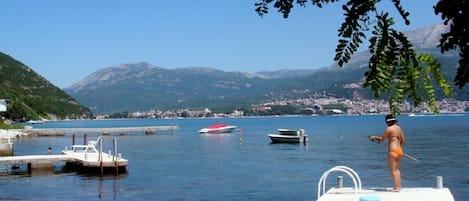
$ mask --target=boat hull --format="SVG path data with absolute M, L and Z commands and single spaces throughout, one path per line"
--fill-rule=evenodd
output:
M 272 142 L 273 143 L 303 143 L 307 141 L 307 135 L 296 136 L 282 135 L 274 134 L 270 134 L 268 135 Z
M 230 133 L 237 127 L 235 126 L 224 126 L 226 127 L 214 128 L 204 128 L 200 130 L 199 129 L 199 133 Z

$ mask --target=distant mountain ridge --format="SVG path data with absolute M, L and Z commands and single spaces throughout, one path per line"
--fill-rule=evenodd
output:
M 151 73 L 156 73 L 156 71 L 170 73 L 172 70 L 176 73 L 181 73 L 187 71 L 191 72 L 193 74 L 216 76 L 236 75 L 237 76 L 249 78 L 256 78 L 271 79 L 295 77 L 300 77 L 310 75 L 318 70 L 299 69 L 287 70 L 261 71 L 253 74 L 245 72 L 227 72 L 208 67 L 190 67 L 174 69 L 165 69 L 146 62 L 140 62 L 138 63 L 131 63 L 118 65 L 118 66 L 101 69 L 93 73 L 76 83 L 70 86 L 64 89 L 73 92 L 89 87 L 91 90 L 96 83 L 104 85 L 111 85 L 120 80 L 128 78 L 136 78 L 146 76 Z
M 123 64 L 118 66 L 101 69 L 93 73 L 76 83 L 67 88 L 69 89 L 73 89 L 73 91 L 79 91 L 83 89 L 95 89 L 95 87 L 102 86 L 112 85 L 120 80 L 124 80 L 128 78 L 137 78 L 145 75 L 151 71 L 153 71 L 155 67 L 153 65 L 145 63 L 139 63 L 135 64 Z
M 214 68 L 198 67 L 179 68 L 171 70 L 155 66 L 146 62 L 125 64 L 99 70 L 69 87 L 64 89 L 67 93 L 92 109 L 95 113 L 109 113 L 127 111 L 141 111 L 153 109 L 208 108 L 216 107 L 223 108 L 248 106 L 255 103 L 281 99 L 309 97 L 314 93 L 321 93 L 325 92 L 329 95 L 340 97 L 352 98 L 358 94 L 365 98 L 374 98 L 368 89 L 357 88 L 353 89 L 343 87 L 352 84 L 360 84 L 368 63 L 369 53 L 365 51 L 356 53 L 349 62 L 343 68 L 339 68 L 335 63 L 328 67 L 312 70 L 290 70 L 264 71 L 252 74 L 241 72 L 225 72 Z M 437 36 L 447 29 L 441 25 L 434 25 L 407 32 L 408 36 L 416 47 L 421 47 L 419 51 L 435 52 L 447 69 L 448 79 L 452 79 L 455 73 L 453 68 L 457 62 L 457 55 L 441 55 L 435 47 L 438 43 Z
M 195 67 L 175 69 L 171 70 L 160 68 L 147 63 L 122 64 L 117 67 L 112 67 L 100 70 L 92 74 L 81 81 L 64 90 L 95 111 L 101 112 L 114 111 L 128 111 L 143 110 L 151 108 L 206 107 L 210 104 L 213 104 L 220 100 L 224 100 L 226 106 L 231 105 L 229 102 L 235 99 L 252 99 L 251 92 L 258 93 L 258 89 L 252 87 L 262 86 L 260 91 L 270 90 L 279 85 L 273 82 L 263 86 L 258 84 L 261 79 L 251 74 L 235 72 L 226 72 L 211 68 L 195 68 Z

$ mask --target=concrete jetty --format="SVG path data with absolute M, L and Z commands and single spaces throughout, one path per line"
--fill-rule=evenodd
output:
M 356 201 L 360 200 L 387 201 L 393 201 L 397 200 L 402 201 L 414 201 L 418 200 L 433 201 L 454 201 L 454 198 L 448 188 L 404 188 L 399 192 L 391 192 L 390 189 L 371 188 L 367 189 L 363 189 L 356 195 L 353 188 L 332 188 L 327 191 L 326 194 L 319 198 L 317 201 Z
M 86 145 L 72 145 L 70 150 L 66 149 L 62 151 L 62 154 L 58 155 L 36 155 L 18 156 L 0 157 L 0 165 L 11 165 L 15 166 L 20 165 L 27 164 L 29 173 L 35 169 L 42 169 L 46 167 L 53 167 L 55 162 L 64 162 L 66 167 L 69 167 L 78 171 L 84 171 L 90 173 L 100 173 L 111 172 L 120 173 L 125 172 L 128 164 L 128 160 L 121 157 L 121 154 L 117 152 L 117 142 L 115 137 L 113 142 L 114 146 L 114 150 L 113 154 L 104 153 L 102 150 L 102 136 L 98 136 L 97 140 L 89 140 Z
M 63 136 L 67 133 L 99 133 L 103 135 L 109 135 L 112 133 L 116 133 L 120 134 L 132 132 L 143 132 L 147 135 L 151 135 L 156 133 L 160 131 L 170 131 L 174 132 L 174 131 L 178 130 L 178 126 L 145 126 L 141 127 L 120 127 L 98 128 L 37 128 L 23 129 L 19 131 L 26 133 L 30 136 Z
M 0 129 L 0 156 L 9 156 L 13 155 L 13 143 L 10 139 L 16 135 L 16 133 L 8 131 L 9 130 Z
M 54 162 L 63 162 L 72 161 L 75 159 L 71 157 L 64 155 L 30 155 L 26 156 L 14 156 L 0 157 L 0 165 L 12 165 L 14 166 L 26 164 L 28 165 L 28 171 L 40 167 L 49 166 L 53 165 Z
M 6 142 L 0 140 L 0 156 L 9 156 L 13 155 L 13 143 L 9 141 L 11 140 L 5 141 Z

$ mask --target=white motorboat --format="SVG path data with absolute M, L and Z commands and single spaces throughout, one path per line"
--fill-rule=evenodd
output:
M 232 126 L 224 124 L 215 124 L 210 126 L 206 128 L 204 128 L 199 130 L 199 133 L 231 133 L 236 127 L 237 126 Z
M 27 123 L 34 124 L 43 124 L 44 122 L 40 120 L 30 120 L 28 121 L 27 122 Z
M 304 132 L 304 129 L 295 130 L 285 129 L 278 129 L 279 134 L 268 134 L 269 138 L 271 139 L 272 143 L 306 143 L 307 141 L 307 136 Z

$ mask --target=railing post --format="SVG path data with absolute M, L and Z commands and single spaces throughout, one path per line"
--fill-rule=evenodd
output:
M 30 175 L 32 172 L 32 163 L 27 163 L 27 171 Z
M 99 157 L 101 172 L 101 178 L 103 175 L 103 171 L 104 173 L 103 166 L 102 151 L 102 138 L 100 138 L 99 141 Z
M 115 137 L 113 140 L 113 148 L 114 148 L 113 152 L 114 150 L 113 155 L 113 159 L 114 161 L 117 160 L 117 140 Z
M 439 189 L 443 188 L 443 177 L 441 176 L 437 176 L 436 179 L 436 188 Z
M 343 176 L 337 176 L 337 188 L 343 188 Z
M 113 157 L 115 168 L 115 173 L 117 176 L 118 172 L 118 162 L 117 153 L 118 155 L 117 148 L 117 138 L 115 138 L 113 139 L 114 151 Z

